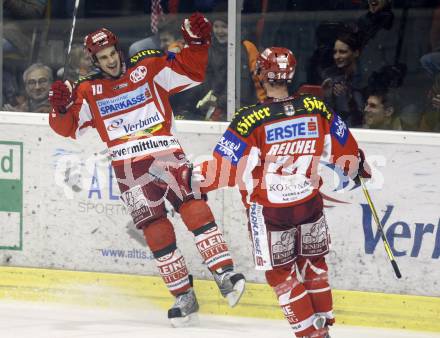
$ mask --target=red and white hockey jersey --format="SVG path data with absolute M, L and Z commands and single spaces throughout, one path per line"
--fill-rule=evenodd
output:
M 358 145 L 343 120 L 316 97 L 307 95 L 296 97 L 290 97 L 283 100 L 260 104 L 242 108 L 235 115 L 231 123 L 214 149 L 214 159 L 203 163 L 197 168 L 206 179 L 201 185 L 202 193 L 221 187 L 238 185 L 246 208 L 253 202 L 270 207 L 285 207 L 300 204 L 314 197 L 318 192 L 322 182 L 318 174 L 318 165 L 320 161 L 335 163 L 344 169 L 349 175 L 354 176 L 358 168 Z
M 185 48 L 178 54 L 170 53 L 164 53 L 158 50 L 143 50 L 130 58 L 126 72 L 118 79 L 105 78 L 101 72 L 79 80 L 74 89 L 74 102 L 65 115 L 61 115 L 54 112 L 50 114 L 49 123 L 53 130 L 59 134 L 66 137 L 78 138 L 89 128 L 96 128 L 102 140 L 107 143 L 114 165 L 123 160 L 148 157 L 157 153 L 180 150 L 180 144 L 171 132 L 172 120 L 172 109 L 168 99 L 171 94 L 179 92 L 197 85 L 203 81 L 208 58 L 208 46 L 200 45 L 192 45 Z

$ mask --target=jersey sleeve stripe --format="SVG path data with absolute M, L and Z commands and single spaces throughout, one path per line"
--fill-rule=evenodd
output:
M 323 161 L 330 162 L 332 154 L 332 143 L 331 136 L 330 134 L 326 134 L 324 137 L 324 145 L 322 154 L 321 158 Z
M 248 193 L 247 196 L 247 201 L 250 205 L 250 197 L 255 187 L 254 181 L 252 173 L 253 171 L 256 167 L 258 165 L 261 152 L 257 147 L 252 147 L 249 152 L 245 168 L 243 172 L 242 178 L 244 183 L 245 183 L 245 187 Z
M 195 86 L 200 84 L 202 82 L 195 81 L 187 76 L 178 73 L 173 70 L 169 67 L 165 67 L 154 77 L 154 81 L 168 92 L 173 90 L 184 85 L 184 89 L 188 89 Z
M 75 134 L 77 138 L 83 135 L 89 128 L 93 127 L 92 116 L 90 108 L 88 104 L 84 98 L 79 112 L 79 116 L 78 127 Z

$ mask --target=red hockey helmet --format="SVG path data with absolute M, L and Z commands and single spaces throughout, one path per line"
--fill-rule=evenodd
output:
M 266 49 L 257 57 L 256 66 L 256 73 L 260 80 L 261 81 L 277 82 L 282 81 L 290 82 L 293 78 L 296 65 L 296 59 L 293 53 L 289 49 L 280 47 L 271 47 Z
M 109 30 L 105 28 L 101 28 L 94 32 L 87 35 L 84 39 L 84 46 L 87 51 L 93 56 L 101 50 L 111 46 L 116 46 L 118 43 L 118 39 L 116 35 Z

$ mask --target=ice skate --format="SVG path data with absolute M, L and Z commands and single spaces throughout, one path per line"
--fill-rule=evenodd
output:
M 186 292 L 177 296 L 175 303 L 172 308 L 168 310 L 168 317 L 170 320 L 172 327 L 178 328 L 198 325 L 199 322 L 197 313 L 199 309 L 199 305 L 192 287 Z
M 243 274 L 234 272 L 232 268 L 228 268 L 221 271 L 217 271 L 213 272 L 214 279 L 218 286 L 223 297 L 227 298 L 230 307 L 234 307 L 239 301 L 245 289 L 245 278 Z
M 323 338 L 331 338 L 329 334 L 328 326 L 326 326 L 326 323 L 327 321 L 325 316 L 317 316 L 314 320 L 313 325 L 318 329 L 324 329 L 325 334 L 324 332 Z
M 318 331 L 314 331 L 311 335 L 305 336 L 302 338 L 331 338 L 328 332 L 328 328 L 326 325 L 326 318 L 323 316 L 317 316 L 313 321 L 313 325 L 317 330 Z

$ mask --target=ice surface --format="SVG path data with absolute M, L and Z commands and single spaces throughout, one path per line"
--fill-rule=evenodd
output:
M 152 308 L 141 310 L 110 310 L 99 308 L 85 308 L 56 304 L 0 301 L 0 338 L 7 338 L 91 338 L 95 337 L 128 338 L 229 338 L 293 338 L 294 336 L 286 322 L 279 320 L 272 320 L 206 315 L 200 315 L 200 326 L 176 329 L 171 328 L 166 317 L 166 312 Z M 355 327 L 336 325 L 331 332 L 333 338 L 440 338 L 440 333 L 424 333 L 409 331 Z

